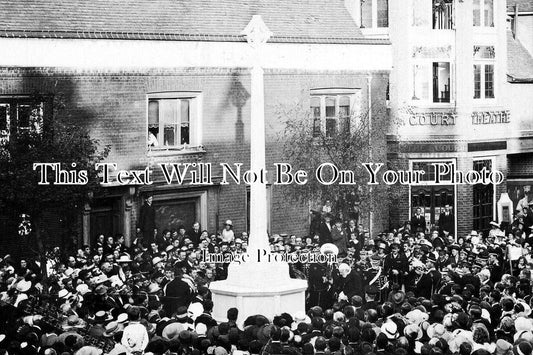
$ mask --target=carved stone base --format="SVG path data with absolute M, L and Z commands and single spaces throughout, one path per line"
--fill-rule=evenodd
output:
M 293 314 L 299 311 L 305 312 L 305 291 L 307 287 L 307 280 L 290 279 L 288 271 L 288 264 L 281 263 L 250 262 L 239 264 L 230 264 L 228 271 L 228 279 L 211 283 L 210 288 L 214 305 L 213 316 L 217 321 L 227 321 L 226 313 L 229 308 L 234 307 L 239 310 L 238 322 L 242 323 L 250 315 L 261 314 L 272 320 L 274 316 L 285 312 Z

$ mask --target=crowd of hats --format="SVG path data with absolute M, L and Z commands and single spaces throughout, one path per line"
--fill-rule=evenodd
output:
M 412 233 L 407 229 L 378 235 L 376 239 L 367 238 L 357 253 L 352 246 L 342 260 L 350 269 L 382 263 L 384 257 L 394 248 L 409 257 L 410 269 L 429 271 L 427 265 L 457 254 L 457 260 L 438 266 L 436 272 L 447 275 L 451 286 L 426 298 L 412 292 L 395 287 L 378 303 L 369 306 L 364 293 L 323 307 L 310 305 L 305 313 L 282 313 L 270 320 L 260 314 L 240 320 L 237 308 L 228 309 L 227 320 L 218 323 L 209 315 L 213 306 L 208 289 L 209 282 L 224 276 L 224 265 L 206 265 L 199 261 L 202 248 L 212 252 L 242 252 L 246 247 L 248 237 L 245 233 L 229 242 L 222 242 L 215 236 L 203 236 L 196 242 L 187 237 L 163 239 L 153 243 L 134 242 L 131 247 L 113 243 L 109 247 L 82 248 L 72 255 L 62 255 L 58 247 L 46 256 L 46 278 L 41 260 L 19 259 L 7 255 L 0 261 L 0 355 L 7 354 L 183 354 L 347 354 L 498 355 L 532 355 L 533 328 L 530 267 L 533 261 L 529 256 L 529 236 L 513 232 L 506 235 L 499 230 L 486 236 L 474 231 L 467 236 L 447 239 L 436 234 Z M 165 286 L 172 276 L 181 278 L 194 296 L 189 305 L 179 307 L 170 314 L 164 309 Z M 272 251 L 316 250 L 320 245 L 320 239 L 274 234 L 270 239 Z M 524 255 L 521 262 L 507 259 L 507 246 L 519 247 Z M 379 294 L 377 287 L 366 287 L 366 294 Z M 488 264 L 491 257 L 499 267 L 499 274 Z M 299 276 L 305 276 L 305 270 L 300 270 Z

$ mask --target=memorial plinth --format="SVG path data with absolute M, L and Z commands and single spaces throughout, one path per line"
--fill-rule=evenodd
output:
M 284 263 L 251 262 L 239 264 L 231 264 L 228 270 L 228 276 L 227 280 L 212 282 L 210 286 L 214 305 L 213 316 L 217 321 L 227 320 L 226 313 L 229 308 L 234 307 L 239 310 L 239 322 L 243 322 L 249 315 L 261 314 L 272 320 L 274 316 L 286 312 L 292 314 L 299 311 L 305 311 L 305 291 L 307 287 L 307 280 L 290 279 L 289 275 L 288 264 Z
M 266 188 L 265 184 L 257 182 L 250 185 L 250 224 L 249 245 L 247 251 L 250 256 L 249 260 L 239 264 L 233 263 L 228 266 L 228 276 L 226 280 L 211 282 L 210 288 L 214 305 L 213 316 L 217 321 L 227 320 L 226 313 L 229 308 L 234 307 L 239 310 L 238 322 L 242 322 L 250 315 L 261 314 L 272 320 L 274 316 L 286 312 L 291 314 L 305 310 L 305 291 L 307 287 L 307 281 L 291 279 L 289 275 L 289 264 L 280 262 L 269 262 L 264 259 L 258 261 L 257 253 L 270 252 L 267 231 L 267 207 Z M 251 72 L 251 125 L 253 132 L 253 138 L 250 145 L 251 168 L 254 172 L 265 168 L 265 138 L 264 95 L 263 70 L 261 64 L 261 49 L 272 34 L 264 23 L 259 15 L 254 15 L 252 19 L 243 32 L 252 48 L 253 66 Z

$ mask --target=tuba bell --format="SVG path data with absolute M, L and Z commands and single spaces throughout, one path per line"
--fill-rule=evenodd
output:
M 324 243 L 320 248 L 320 253 L 325 255 L 329 254 L 338 255 L 339 251 L 338 247 L 334 244 L 330 243 Z

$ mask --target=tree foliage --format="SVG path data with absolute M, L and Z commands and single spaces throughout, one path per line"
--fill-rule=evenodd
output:
M 61 113 L 64 108 L 60 94 L 53 97 L 53 109 L 49 118 L 44 116 L 38 129 L 18 130 L 12 133 L 8 140 L 3 141 L 0 147 L 0 210 L 5 211 L 11 211 L 10 215 L 29 214 L 34 228 L 34 233 L 40 234 L 39 228 L 34 227 L 39 224 L 45 210 L 53 210 L 62 215 L 67 215 L 80 211 L 88 200 L 91 193 L 99 188 L 97 173 L 94 169 L 94 165 L 104 159 L 109 153 L 109 146 L 102 147 L 97 140 L 90 137 L 88 130 L 74 123 L 70 120 L 62 117 Z M 87 183 L 82 185 L 39 185 L 40 171 L 34 169 L 34 163 L 60 163 L 62 168 L 66 170 L 87 170 Z M 32 98 L 32 114 L 45 100 L 42 96 L 35 94 Z M 54 174 L 51 170 L 48 175 L 50 182 L 54 182 Z
M 319 130 L 314 127 L 313 118 L 309 109 L 298 103 L 291 106 L 278 106 L 277 111 L 278 117 L 283 123 L 285 128 L 280 137 L 280 142 L 283 146 L 284 161 L 290 163 L 294 169 L 301 169 L 309 172 L 306 185 L 286 184 L 286 196 L 305 205 L 310 202 L 311 208 L 317 208 L 327 200 L 331 201 L 333 209 L 340 218 L 347 218 L 362 211 L 370 211 L 372 203 L 372 197 L 377 195 L 367 183 L 369 175 L 363 164 L 370 162 L 385 162 L 386 152 L 385 134 L 387 126 L 387 116 L 386 110 L 373 107 L 359 113 L 351 112 L 349 120 L 349 129 L 337 129 L 335 133 L 326 132 L 323 128 Z M 333 165 L 340 171 L 349 171 L 346 175 L 347 179 L 351 180 L 349 184 L 340 184 L 341 176 L 333 183 L 328 185 L 320 182 L 315 174 L 319 166 L 325 162 Z M 324 180 L 331 181 L 333 177 L 333 170 L 329 166 L 324 169 Z M 339 127 L 348 127 L 340 123 Z

